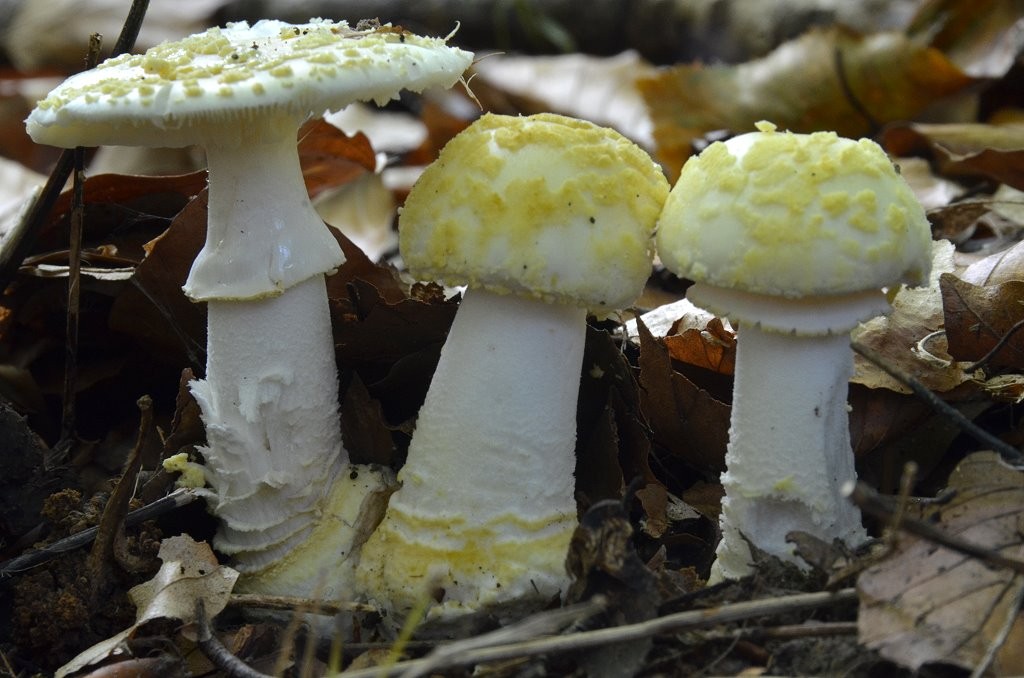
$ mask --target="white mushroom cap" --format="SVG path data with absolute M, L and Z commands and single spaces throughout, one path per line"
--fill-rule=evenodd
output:
M 882 149 L 873 141 L 844 139 L 829 131 L 807 135 L 779 132 L 770 123 L 759 123 L 760 131 L 713 144 L 686 163 L 662 213 L 657 239 L 659 255 L 669 269 L 696 282 L 757 294 L 792 298 L 855 293 L 900 283 L 926 284 L 930 260 L 931 234 L 923 210 Z
M 400 248 L 412 274 L 422 279 L 437 279 L 452 285 L 466 284 L 498 293 L 515 294 L 599 310 L 621 308 L 633 302 L 650 275 L 653 225 L 667 195 L 669 186 L 659 167 L 639 147 L 615 131 L 584 121 L 551 114 L 523 117 L 485 115 L 451 141 L 413 187 L 400 218 Z
M 298 25 L 267 19 L 250 26 L 242 21 L 153 47 L 141 55 L 125 55 L 105 61 L 98 67 L 69 78 L 42 101 L 27 119 L 28 132 L 36 142 L 57 146 L 131 145 L 172 147 L 199 144 L 240 142 L 261 131 L 263 125 L 248 126 L 255 115 L 299 120 L 358 101 L 387 102 L 405 89 L 417 92 L 433 86 L 450 86 L 471 63 L 472 54 L 446 45 L 443 39 L 419 37 L 389 26 L 357 31 L 344 23 L 318 19 Z

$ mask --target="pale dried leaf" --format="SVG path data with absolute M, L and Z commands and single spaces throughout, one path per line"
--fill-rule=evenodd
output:
M 3 46 L 8 57 L 20 71 L 51 67 L 79 70 L 91 33 L 99 33 L 105 37 L 104 46 L 109 52 L 121 30 L 130 4 L 119 0 L 22 0 L 3 38 Z M 226 4 L 228 0 L 179 0 L 173 3 L 150 3 L 135 47 L 138 52 L 163 41 L 175 39 L 206 29 L 215 11 Z
M 638 77 L 653 76 L 656 70 L 635 52 L 628 51 L 612 57 L 597 57 L 580 54 L 546 57 L 489 55 L 475 63 L 477 77 L 504 91 L 526 96 L 543 104 L 546 109 L 581 118 L 613 128 L 640 144 L 649 148 L 653 146 L 652 125 L 644 102 L 635 84 Z
M 928 662 L 950 663 L 969 669 L 978 665 L 1001 632 L 1012 623 L 1010 634 L 991 667 L 995 675 L 1019 675 L 1024 673 L 1024 622 L 1016 606 L 1024 581 L 1024 576 L 901 532 L 892 555 L 863 572 L 857 581 L 861 605 L 858 621 L 860 641 L 892 661 L 914 669 Z M 948 488 L 956 493 L 948 503 L 934 504 L 911 512 L 952 535 L 998 552 L 1005 557 L 1024 561 L 1024 475 L 1005 464 L 994 452 L 979 452 L 965 459 L 951 475 Z
M 150 620 L 161 618 L 177 619 L 186 624 L 194 623 L 197 600 L 203 600 L 207 616 L 213 617 L 226 607 L 232 589 L 238 577 L 238 571 L 219 565 L 209 545 L 204 542 L 195 542 L 187 534 L 163 539 L 158 555 L 164 564 L 152 579 L 131 589 L 128 595 L 137 608 L 136 622 L 132 627 L 85 650 L 57 671 L 56 678 L 61 678 L 103 660 L 120 654 L 122 642 L 130 637 L 141 625 Z
M 931 341 L 921 342 L 944 326 L 944 315 L 942 298 L 938 281 L 940 275 L 954 270 L 954 247 L 947 241 L 938 241 L 933 244 L 933 263 L 928 287 L 901 288 L 893 300 L 892 311 L 888 316 L 880 316 L 863 323 L 852 334 L 854 340 L 875 350 L 913 376 L 930 389 L 939 392 L 949 391 L 972 378 L 946 355 L 943 336 L 937 334 Z M 884 388 L 900 393 L 911 393 L 910 389 L 861 356 L 857 354 L 852 382 L 875 389 Z

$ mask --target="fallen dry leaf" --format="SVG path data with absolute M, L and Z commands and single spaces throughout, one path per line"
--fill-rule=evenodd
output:
M 1024 304 L 1020 303 L 1024 295 L 1024 281 L 1015 280 L 995 285 L 981 286 L 973 285 L 950 274 L 943 274 L 940 280 L 945 311 L 946 336 L 950 354 L 960 361 L 977 361 L 994 349 L 999 341 L 1019 322 L 1024 320 Z M 1024 370 L 1024 333 L 1017 331 L 988 359 L 987 364 L 994 368 L 1004 367 Z
M 57 671 L 56 678 L 61 678 L 119 653 L 121 643 L 147 622 L 158 619 L 174 619 L 186 624 L 195 623 L 196 601 L 203 600 L 206 614 L 212 618 L 225 608 L 239 572 L 219 564 L 209 545 L 204 542 L 196 542 L 186 534 L 162 540 L 158 556 L 164 563 L 152 579 L 131 589 L 129 595 L 137 610 L 136 623 L 124 631 L 84 651 Z
M 940 292 L 940 277 L 954 270 L 954 247 L 947 241 L 939 241 L 933 244 L 933 264 L 928 286 L 916 288 L 902 287 L 894 297 L 890 314 L 874 318 L 860 325 L 852 334 L 853 340 L 869 347 L 931 390 L 941 393 L 948 392 L 972 378 L 946 355 L 944 336 L 939 332 L 945 320 L 943 298 Z M 858 354 L 854 363 L 854 374 L 851 381 L 873 389 L 884 388 L 900 393 L 911 393 L 910 389 Z
M 735 333 L 725 328 L 721 319 L 713 317 L 702 331 L 691 327 L 679 333 L 671 332 L 663 338 L 671 359 L 709 370 L 717 374 L 732 375 L 735 369 L 736 341 Z
M 1000 0 L 932 0 L 923 4 L 907 30 L 908 34 L 927 40 L 931 46 L 940 49 L 948 58 L 973 77 L 1000 77 L 1013 65 L 1020 50 L 1024 34 L 1020 30 L 1021 7 L 1019 3 Z
M 999 125 L 975 123 L 951 124 L 908 124 L 894 125 L 886 130 L 882 143 L 889 152 L 902 157 L 924 152 L 933 155 L 943 176 L 967 179 L 987 179 L 1004 183 L 1021 190 L 1024 186 L 1024 125 L 1018 124 Z
M 932 102 L 959 91 L 973 81 L 936 50 L 898 33 L 881 33 L 863 36 L 839 27 L 811 31 L 797 39 L 784 44 L 765 57 L 736 66 L 681 65 L 661 72 L 658 76 L 639 79 L 639 87 L 650 109 L 659 156 L 674 178 L 690 153 L 690 144 L 708 131 L 725 128 L 738 133 L 752 131 L 755 122 L 765 119 L 798 133 L 829 129 L 849 138 L 871 134 L 875 125 L 911 118 Z
M 1024 280 L 1024 241 L 1013 246 L 990 255 L 971 264 L 960 276 L 962 280 L 975 285 L 985 286 L 1018 280 Z
M 350 182 L 366 172 L 373 172 L 376 165 L 375 153 L 367 137 L 362 132 L 349 136 L 320 117 L 305 124 L 299 132 L 298 150 L 306 187 L 310 197 L 314 198 L 324 191 Z
M 715 471 L 724 470 L 724 461 L 728 438 L 730 408 L 707 392 L 673 369 L 670 355 L 662 340 L 655 339 L 642 322 L 637 323 L 640 343 L 639 374 L 641 408 L 650 424 L 655 442 L 672 453 L 699 467 Z
M 969 670 L 979 664 L 1002 632 L 1009 632 L 991 667 L 992 675 L 1019 675 L 1024 673 L 1024 618 L 1019 613 L 1024 576 L 910 535 L 900 533 L 893 554 L 860 574 L 857 586 L 861 603 L 858 625 L 860 641 L 892 661 L 915 670 L 929 662 L 951 663 Z M 1003 463 L 995 453 L 981 452 L 965 458 L 951 475 L 948 488 L 956 493 L 948 503 L 938 503 L 909 511 L 950 534 L 1024 563 L 1024 475 Z

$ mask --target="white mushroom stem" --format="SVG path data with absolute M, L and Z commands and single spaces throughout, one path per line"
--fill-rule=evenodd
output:
M 398 475 L 403 487 L 392 496 L 385 518 L 362 552 L 360 580 L 372 597 L 401 614 L 428 595 L 441 596 L 430 614 L 442 617 L 507 601 L 537 605 L 564 592 L 569 582 L 564 563 L 570 538 L 577 523 L 573 481 L 577 399 L 585 338 L 585 311 L 579 308 L 472 289 L 467 292 L 452 327 L 419 417 L 406 464 Z M 501 612 L 514 615 L 512 607 Z
M 843 484 L 856 478 L 849 431 L 847 397 L 853 359 L 848 332 L 859 320 L 882 313 L 888 307 L 881 292 L 860 293 L 834 298 L 792 300 L 767 297 L 698 284 L 687 293 L 694 302 L 734 320 L 741 318 L 738 335 L 729 445 L 722 482 L 725 490 L 721 519 L 722 536 L 712 574 L 712 580 L 740 578 L 751 572 L 751 556 L 747 540 L 766 553 L 800 564 L 785 536 L 792 531 L 806 531 L 830 543 L 836 538 L 852 546 L 867 538 L 857 508 L 840 494 Z
M 216 545 L 223 552 L 234 554 L 241 568 L 256 568 L 278 559 L 303 540 L 315 521 L 317 506 L 346 457 L 342 449 L 337 400 L 337 376 L 324 279 L 320 275 L 291 288 L 277 298 L 254 301 L 211 301 L 208 305 L 208 356 L 206 380 L 192 383 L 192 392 L 201 406 L 209 444 L 204 450 L 208 481 L 216 493 L 212 509 L 222 522 Z
M 208 300 L 208 346 L 206 379 L 191 384 L 207 429 L 207 479 L 214 492 L 213 511 L 223 521 L 216 542 L 218 549 L 234 555 L 239 569 L 254 571 L 281 558 L 307 537 L 318 517 L 319 505 L 348 458 L 342 446 L 339 421 L 337 372 L 324 275 L 344 261 L 340 248 L 310 204 L 298 160 L 294 124 L 287 121 L 279 126 L 264 125 L 265 138 L 245 145 L 207 148 L 210 190 L 207 242 L 192 268 L 185 290 L 192 298 Z

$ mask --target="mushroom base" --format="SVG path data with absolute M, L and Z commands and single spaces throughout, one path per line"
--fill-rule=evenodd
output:
M 354 574 L 361 547 L 383 517 L 388 497 L 397 487 L 393 474 L 389 469 L 364 465 L 349 465 L 341 470 L 320 508 L 315 526 L 306 538 L 281 559 L 262 569 L 244 573 L 239 580 L 237 592 L 293 596 L 316 600 L 355 600 Z

